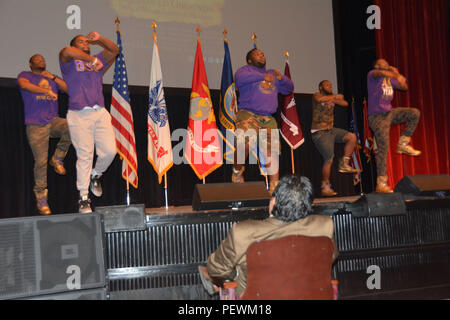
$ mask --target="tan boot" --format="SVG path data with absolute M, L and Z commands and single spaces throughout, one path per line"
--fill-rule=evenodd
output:
M 409 144 L 411 140 L 411 137 L 405 136 L 400 136 L 399 141 L 397 147 L 397 153 L 402 153 L 413 156 L 417 156 L 421 154 L 421 151 L 417 150 L 416 150 L 410 145 Z
M 65 169 L 63 164 L 63 160 L 55 155 L 53 155 L 53 156 L 49 162 L 49 164 L 53 167 L 54 167 L 55 172 L 60 175 L 65 175 L 66 173 L 66 169 Z
M 42 215 L 47 215 L 51 214 L 51 210 L 50 209 L 47 201 L 48 191 L 46 188 L 44 191 L 39 193 L 37 192 L 35 192 L 37 207 L 37 208 Z
M 232 170 L 233 170 L 231 179 L 233 183 L 243 183 L 245 182 L 244 178 L 243 173 L 245 169 L 245 166 L 243 166 L 237 173 L 234 168 L 234 166 Z
M 379 193 L 393 193 L 393 190 L 388 186 L 387 181 L 387 176 L 379 176 L 378 178 L 377 176 L 377 181 L 376 192 Z
M 356 173 L 359 171 L 350 166 L 349 161 L 350 163 L 350 158 L 345 156 L 341 158 L 339 162 L 338 171 L 341 173 Z
M 322 197 L 323 196 L 328 196 L 328 197 L 332 196 L 336 196 L 337 195 L 337 191 L 336 193 L 331 187 L 331 184 L 327 181 L 322 181 L 321 190 Z

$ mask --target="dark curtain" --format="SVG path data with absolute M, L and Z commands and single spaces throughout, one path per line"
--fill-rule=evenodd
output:
M 448 22 L 448 0 L 376 0 L 373 2 L 381 8 L 381 29 L 376 32 L 377 56 L 384 58 L 392 65 L 396 66 L 407 78 L 409 89 L 406 93 L 396 92 L 392 107 L 417 107 L 421 112 L 421 118 L 417 129 L 412 139 L 413 146 L 422 151 L 420 157 L 401 156 L 394 151 L 403 126 L 398 125 L 391 128 L 390 137 L 391 141 L 388 162 L 388 169 L 389 183 L 393 188 L 404 175 L 425 174 L 450 174 L 450 136 L 449 119 L 450 115 L 449 102 L 449 45 Z
M 3 143 L 0 158 L 2 170 L 0 185 L 0 218 L 31 216 L 38 214 L 32 189 L 34 184 L 33 171 L 33 157 L 26 138 L 22 100 L 14 79 L 0 79 L 0 130 Z M 135 128 L 135 134 L 138 162 L 138 172 L 139 184 L 137 190 L 130 186 L 131 203 L 144 203 L 146 208 L 165 206 L 164 183 L 159 186 L 157 176 L 147 158 L 147 131 L 148 87 L 130 86 L 130 96 Z M 305 137 L 305 143 L 294 152 L 296 174 L 308 176 L 314 185 L 314 193 L 320 195 L 321 169 L 322 160 L 311 140 L 310 132 L 311 120 L 311 94 L 296 94 L 295 96 Z M 67 176 L 59 176 L 49 166 L 48 173 L 49 205 L 54 213 L 68 213 L 77 212 L 78 193 L 76 187 L 75 150 L 71 147 L 65 161 Z M 201 183 L 188 164 L 179 164 L 172 167 L 168 172 L 168 197 L 170 206 L 190 205 L 195 184 Z M 102 177 L 103 194 L 101 198 L 91 197 L 93 207 L 99 206 L 122 205 L 126 204 L 126 184 L 121 175 L 121 162 L 118 156 Z M 166 100 L 171 131 L 187 127 L 189 108 L 190 89 L 174 88 L 165 88 Z M 341 196 L 356 194 L 351 175 L 342 175 L 334 168 L 330 181 Z M 224 165 L 206 177 L 206 183 L 231 182 L 232 165 Z M 280 162 L 280 176 L 291 173 L 291 157 L 289 147 L 281 137 L 282 151 Z M 244 174 L 247 181 L 264 181 L 256 165 L 248 165 Z M 217 119 L 220 94 L 220 90 L 210 90 Z M 65 117 L 68 99 L 67 95 L 60 95 L 60 115 Z M 105 101 L 108 111 L 111 99 L 111 85 L 104 85 Z M 57 142 L 55 138 L 50 140 L 49 155 L 54 151 Z M 343 155 L 342 145 L 336 145 L 336 158 Z M 180 141 L 172 141 L 173 148 Z

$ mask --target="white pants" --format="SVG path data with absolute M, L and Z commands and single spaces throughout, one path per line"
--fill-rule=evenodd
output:
M 73 145 L 76 151 L 77 157 L 76 167 L 77 171 L 77 188 L 81 195 L 88 194 L 95 147 L 97 158 L 94 170 L 100 175 L 107 169 L 114 159 L 116 152 L 116 147 L 115 136 L 109 112 L 103 107 L 99 108 L 86 108 L 79 111 L 69 110 L 67 116 L 68 125 Z

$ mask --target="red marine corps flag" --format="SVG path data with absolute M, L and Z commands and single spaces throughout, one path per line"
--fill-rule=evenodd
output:
M 214 113 L 202 54 L 200 38 L 198 38 L 195 60 L 190 101 L 190 109 L 185 150 L 185 157 L 199 179 L 203 179 L 213 171 L 222 165 L 222 159 L 221 142 L 219 139 L 215 116 Z M 199 27 L 196 32 L 200 33 Z
M 289 146 L 291 147 L 292 167 L 292 173 L 295 173 L 293 157 L 293 151 L 304 143 L 304 138 L 298 115 L 296 103 L 294 98 L 294 94 L 292 91 L 290 94 L 283 96 L 283 101 L 281 111 L 281 130 L 280 128 L 281 135 Z M 285 70 L 285 76 L 291 79 L 289 64 L 289 61 L 286 59 Z M 287 51 L 285 54 L 286 58 L 290 55 Z

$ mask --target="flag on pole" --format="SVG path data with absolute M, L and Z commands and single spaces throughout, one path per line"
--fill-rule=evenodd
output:
M 354 99 L 352 99 L 352 106 L 351 104 L 352 112 L 352 118 L 350 124 L 350 132 L 354 133 L 356 135 L 357 143 L 357 144 L 351 156 L 352 167 L 357 170 L 358 170 L 358 173 L 354 173 L 353 175 L 353 179 L 354 185 L 356 185 L 360 182 L 361 176 L 360 172 L 362 172 L 362 165 L 360 157 L 359 151 L 361 148 L 361 142 L 358 129 L 356 116 Z
M 138 187 L 137 164 L 137 157 L 135 141 L 133 117 L 129 98 L 128 81 L 125 60 L 123 54 L 120 30 L 117 30 L 117 44 L 120 50 L 119 54 L 116 58 L 115 65 L 111 104 L 110 112 L 115 135 L 117 151 L 122 159 L 122 177 L 136 188 Z
M 184 156 L 196 174 L 199 179 L 203 179 L 216 169 L 222 165 L 222 154 L 219 137 L 208 84 L 201 47 L 200 37 L 198 38 L 194 65 L 192 88 L 190 99 L 190 111 L 187 132 L 185 152 Z
M 234 162 L 234 153 L 235 149 L 233 143 L 227 140 L 228 135 L 234 138 L 236 116 L 237 110 L 237 101 L 231 61 L 228 43 L 228 39 L 224 39 L 224 59 L 222 72 L 221 85 L 220 107 L 219 114 L 219 128 L 222 134 L 225 144 L 225 148 L 224 159 L 228 162 Z
M 280 131 L 281 135 L 287 143 L 292 149 L 296 149 L 304 143 L 304 138 L 298 115 L 296 103 L 294 97 L 294 92 L 284 96 L 281 111 L 281 127 Z M 285 70 L 285 76 L 291 79 L 289 63 L 286 59 Z
M 374 141 L 372 132 L 369 126 L 368 119 L 368 114 L 367 103 L 365 99 L 364 100 L 363 110 L 364 114 L 364 135 L 363 140 L 364 138 L 364 144 L 363 151 L 367 158 L 368 163 L 371 159 L 371 152 L 374 146 Z
M 148 126 L 148 160 L 152 165 L 155 171 L 158 175 L 158 180 L 161 185 L 163 175 L 173 166 L 173 162 L 170 127 L 169 124 L 164 92 L 162 74 L 156 32 L 153 35 L 153 50 L 151 70 L 150 74 L 149 95 Z

